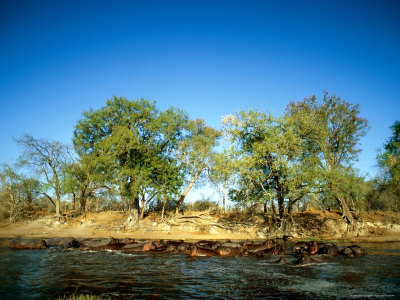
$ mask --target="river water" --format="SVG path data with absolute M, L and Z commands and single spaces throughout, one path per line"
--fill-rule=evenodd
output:
M 168 253 L 160 254 L 138 253 L 129 254 L 118 251 L 85 251 L 50 248 L 42 250 L 13 250 L 8 248 L 9 240 L 2 239 L 0 243 L 0 299 L 53 299 L 68 294 L 89 294 L 114 299 L 124 299 L 139 298 L 194 299 L 293 298 L 335 299 L 339 298 L 368 299 L 393 299 L 400 298 L 400 243 L 378 243 L 359 244 L 370 253 L 365 257 L 351 258 L 338 258 L 329 263 L 304 266 L 296 266 L 291 255 L 287 256 L 288 263 L 282 264 L 276 263 L 277 257 L 259 259 L 255 257 L 210 257 L 200 258 Z

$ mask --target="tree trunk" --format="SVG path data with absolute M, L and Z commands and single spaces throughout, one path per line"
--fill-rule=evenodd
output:
M 61 195 L 59 190 L 56 190 L 56 215 L 59 219 L 61 216 L 60 210 L 61 208 Z
M 289 226 L 292 222 L 292 210 L 294 202 L 289 200 L 288 206 L 287 208 L 287 212 L 284 216 L 283 220 L 282 221 L 282 231 L 285 235 L 286 234 L 288 229 L 289 229 Z
M 14 218 L 14 211 L 15 205 L 14 200 L 14 196 L 10 188 L 11 207 L 10 214 L 10 222 L 13 222 Z
M 60 208 L 60 199 L 57 198 L 55 203 L 56 205 L 56 217 L 60 218 L 61 217 Z
M 121 203 L 122 211 L 126 210 L 125 209 L 125 196 L 123 195 L 119 196 L 121 197 Z
M 83 218 L 86 218 L 86 210 L 87 196 L 83 193 L 82 193 L 79 198 L 80 202 L 80 208 Z
M 164 221 L 164 217 L 165 209 L 167 201 L 167 199 L 166 195 L 164 195 L 163 200 L 162 210 L 161 215 L 161 220 Z
M 271 208 L 272 212 L 272 218 L 274 223 L 276 223 L 276 212 L 274 203 L 273 198 L 274 197 L 270 197 Z
M 281 220 L 283 219 L 284 215 L 284 199 L 282 194 L 279 190 L 278 195 L 278 204 L 279 216 Z
M 75 192 L 72 193 L 73 199 L 72 206 L 72 210 L 75 210 L 76 208 L 76 196 Z
M 225 212 L 225 200 L 226 194 L 225 196 L 226 192 L 226 179 L 223 184 L 222 200 L 222 211 Z
M 138 223 L 139 219 L 139 199 L 136 195 L 131 206 L 130 207 L 130 218 L 134 223 Z
M 342 211 L 342 215 L 350 225 L 354 219 L 353 216 L 349 209 L 347 204 L 346 199 L 343 198 L 341 193 L 339 189 L 337 187 L 335 183 L 331 183 L 331 188 L 335 195 L 336 200 L 340 207 Z
M 188 186 L 186 188 L 181 194 L 180 198 L 177 204 L 176 203 L 175 213 L 177 214 L 179 213 L 179 209 L 181 205 L 184 201 L 185 198 L 191 189 L 194 185 L 199 176 L 200 176 L 201 172 L 200 170 L 190 182 Z
M 139 219 L 142 220 L 143 220 L 146 206 L 146 205 L 145 201 L 144 204 L 142 201 L 142 206 L 140 210 L 140 214 Z
M 337 201 L 340 206 L 342 211 L 342 215 L 346 220 L 348 223 L 352 223 L 353 219 L 354 219 L 352 214 L 348 207 L 346 202 L 344 198 L 339 195 L 336 198 Z

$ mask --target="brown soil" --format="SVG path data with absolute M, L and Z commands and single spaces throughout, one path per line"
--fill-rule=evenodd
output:
M 372 212 L 358 216 L 357 220 L 350 225 L 345 222 L 337 212 L 309 210 L 305 212 L 295 213 L 293 217 L 293 224 L 287 232 L 282 233 L 280 228 L 276 228 L 273 224 L 271 216 L 261 214 L 255 215 L 233 214 L 215 214 L 208 212 L 189 212 L 182 215 L 169 215 L 162 221 L 160 215 L 154 213 L 137 223 L 132 221 L 127 212 L 117 211 L 111 211 L 96 213 L 88 213 L 85 219 L 71 211 L 60 221 L 49 214 L 37 213 L 32 220 L 13 223 L 0 222 L 0 237 L 28 236 L 45 238 L 66 236 L 79 237 L 113 237 L 117 238 L 128 237 L 142 239 L 178 239 L 189 240 L 212 239 L 252 239 L 281 238 L 285 236 L 295 239 L 309 239 L 378 242 L 400 241 L 400 215 L 390 212 Z

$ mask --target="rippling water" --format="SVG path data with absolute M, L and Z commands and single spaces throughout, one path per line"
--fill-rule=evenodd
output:
M 65 250 L 52 248 L 43 250 L 12 250 L 8 248 L 9 240 L 1 240 L 0 245 L 0 299 L 52 299 L 67 294 L 86 294 L 99 295 L 106 298 L 168 298 L 172 299 L 183 298 L 209 299 L 244 298 L 321 298 L 325 299 L 336 298 L 350 298 L 387 299 L 400 297 L 400 243 L 371 244 L 361 244 L 368 250 L 369 256 L 351 259 L 339 258 L 330 263 L 305 266 L 300 267 L 293 264 L 294 259 L 288 255 L 288 264 L 276 264 L 277 257 L 260 259 L 253 257 L 217 257 L 195 258 L 174 254 L 156 254 L 140 253 L 128 254 L 117 251 L 93 251 Z

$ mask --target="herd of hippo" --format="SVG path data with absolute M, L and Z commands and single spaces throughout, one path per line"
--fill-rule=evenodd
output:
M 239 255 L 244 256 L 253 255 L 260 258 L 267 257 L 274 255 L 280 255 L 278 262 L 287 262 L 283 255 L 287 255 L 284 247 L 275 240 L 269 239 L 263 242 L 255 242 L 250 240 L 242 241 L 200 241 L 192 243 L 186 242 L 182 240 L 177 241 L 173 240 L 136 240 L 128 238 L 120 239 L 111 238 L 101 239 L 91 239 L 64 237 L 51 238 L 47 240 L 22 237 L 16 237 L 10 242 L 10 247 L 14 249 L 39 249 L 51 247 L 74 248 L 81 250 L 120 250 L 126 252 L 138 252 L 161 253 L 167 252 L 185 254 L 191 256 L 232 256 Z M 312 241 L 312 242 L 296 242 L 291 250 L 297 260 L 297 264 L 302 265 L 306 264 L 328 262 L 337 256 L 354 257 L 367 255 L 367 253 L 364 249 L 356 245 L 345 247 L 340 250 L 335 244 Z

